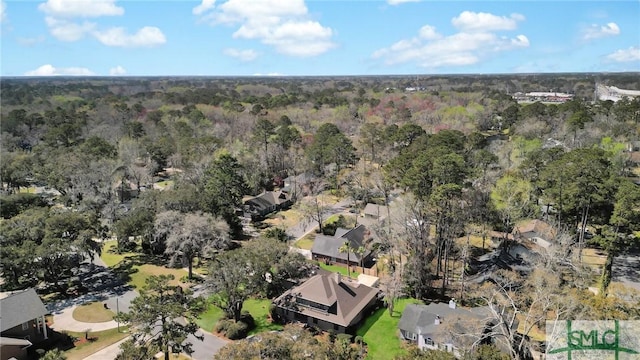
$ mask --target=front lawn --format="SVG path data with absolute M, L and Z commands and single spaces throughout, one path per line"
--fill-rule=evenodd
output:
M 256 326 L 248 335 L 251 335 L 268 331 L 279 330 L 283 329 L 282 325 L 271 323 L 269 319 L 269 308 L 271 301 L 267 299 L 247 299 L 243 305 L 243 311 L 248 311 L 255 320 Z M 222 309 L 210 304 L 207 309 L 199 318 L 196 322 L 200 328 L 210 332 L 213 332 L 215 325 L 220 319 L 224 317 L 224 313 Z
M 75 308 L 72 314 L 74 319 L 81 322 L 92 323 L 98 323 L 112 321 L 115 314 L 111 311 L 105 308 L 103 302 L 89 302 L 91 303 L 86 303 L 79 306 Z
M 397 326 L 403 311 L 407 304 L 417 304 L 421 303 L 419 300 L 408 298 L 398 300 L 394 308 L 394 312 L 393 316 L 390 315 L 388 309 L 384 308 L 378 310 L 368 317 L 364 323 L 357 331 L 357 335 L 362 336 L 368 347 L 368 354 L 367 359 L 392 359 L 397 356 L 405 354 L 406 351 L 401 340 L 398 335 L 398 331 Z
M 186 286 L 180 280 L 183 276 L 187 275 L 187 271 L 181 268 L 169 268 L 144 262 L 150 260 L 143 254 L 131 252 L 116 253 L 117 241 L 106 241 L 104 245 L 101 258 L 106 265 L 111 268 L 125 280 L 130 285 L 138 290 L 144 287 L 146 279 L 153 275 L 174 275 L 174 280 L 170 281 L 170 285 L 175 285 Z
M 82 341 L 81 343 L 77 343 L 75 347 L 64 352 L 67 357 L 67 360 L 82 360 L 102 349 L 119 341 L 130 335 L 127 331 L 127 327 L 121 325 L 120 332 L 117 328 L 98 332 L 89 332 L 89 341 Z M 84 339 L 85 335 L 84 333 L 76 332 L 66 332 L 71 336 L 80 339 Z

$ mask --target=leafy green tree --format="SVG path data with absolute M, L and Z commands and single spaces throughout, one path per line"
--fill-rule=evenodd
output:
M 596 237 L 607 252 L 607 257 L 603 269 L 601 281 L 601 294 L 606 294 L 607 289 L 611 281 L 614 258 L 623 251 L 632 247 L 640 245 L 640 239 L 633 233 L 640 229 L 640 188 L 631 181 L 624 179 L 621 182 L 615 195 L 615 200 L 613 212 L 609 222 L 610 226 L 604 228 L 601 234 Z
M 204 209 L 214 215 L 222 216 L 230 226 L 232 232 L 240 232 L 242 229 L 234 209 L 241 207 L 242 203 L 242 198 L 246 191 L 246 184 L 242 174 L 242 167 L 234 157 L 228 154 L 223 154 L 208 167 L 203 177 L 204 187 L 204 195 L 203 199 Z
M 544 198 L 548 200 L 558 209 L 561 223 L 575 229 L 576 225 L 580 229 L 578 238 L 579 252 L 579 258 L 584 244 L 584 234 L 592 213 L 598 215 L 601 222 L 609 218 L 612 205 L 612 198 L 611 167 L 605 152 L 601 149 L 592 148 L 590 149 L 577 149 L 564 154 L 558 159 L 548 164 L 541 174 L 540 180 Z
M 360 129 L 360 142 L 370 153 L 370 161 L 375 163 L 376 157 L 376 152 L 378 148 L 382 143 L 382 131 L 379 124 L 375 123 L 365 123 Z
M 300 133 L 296 127 L 295 127 L 287 115 L 283 115 L 276 124 L 275 130 L 274 142 L 281 147 L 286 150 L 287 150 L 294 144 L 299 142 L 301 137 Z
M 99 137 L 93 136 L 86 140 L 80 147 L 80 149 L 83 153 L 88 154 L 96 158 L 109 158 L 114 159 L 117 155 L 117 149 L 112 145 L 104 139 Z
M 268 145 L 270 138 L 274 135 L 275 131 L 275 127 L 273 123 L 267 119 L 262 117 L 257 119 L 253 129 L 253 135 L 264 147 L 264 152 L 266 156 L 268 153 Z
M 202 257 L 214 251 L 225 250 L 231 246 L 231 241 L 229 237 L 229 227 L 224 221 L 209 214 L 195 213 L 180 214 L 175 212 L 171 212 L 172 225 L 166 240 L 166 248 L 165 253 L 171 255 L 171 266 L 179 259 L 188 266 L 188 278 L 192 280 L 192 274 L 193 262 L 196 257 Z M 163 214 L 159 214 L 159 217 L 168 217 Z
M 215 296 L 211 297 L 214 305 L 222 309 L 228 318 L 239 321 L 241 316 L 243 303 L 254 293 L 252 274 L 252 270 L 248 262 L 248 253 L 241 248 L 225 252 L 220 254 L 214 258 L 210 266 L 209 276 L 207 280 L 207 285 L 211 291 Z
M 355 163 L 357 158 L 351 140 L 342 133 L 336 125 L 330 123 L 326 123 L 320 126 L 314 137 L 313 141 L 306 149 L 306 154 L 308 158 L 313 165 L 315 171 L 323 175 L 326 165 L 335 164 L 338 169 L 346 165 L 350 165 Z
M 200 330 L 195 322 L 196 317 L 205 310 L 205 302 L 199 297 L 193 297 L 191 291 L 178 286 L 170 285 L 170 281 L 174 279 L 173 275 L 151 275 L 145 282 L 144 288 L 140 290 L 140 295 L 133 300 L 128 314 L 123 312 L 117 315 L 119 321 L 128 323 L 132 332 L 132 338 L 137 346 L 142 347 L 156 346 L 164 352 L 164 359 L 169 360 L 170 354 L 183 352 L 189 354 L 193 353 L 192 343 L 185 341 L 189 335 L 195 335 Z

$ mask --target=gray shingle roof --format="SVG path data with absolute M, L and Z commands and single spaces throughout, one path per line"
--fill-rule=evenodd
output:
M 468 308 L 459 308 L 461 307 L 452 308 L 446 303 L 433 303 L 428 305 L 414 304 L 408 304 L 403 312 L 400 320 L 398 324 L 399 329 L 405 331 L 418 334 L 418 333 L 427 335 L 435 333 L 440 325 L 435 325 L 436 316 L 439 316 L 442 324 L 448 321 L 456 322 L 463 318 L 482 319 L 488 317 L 489 311 L 487 307 Z
M 369 230 L 363 225 L 359 225 L 358 227 L 349 230 L 341 228 L 337 229 L 334 236 L 318 235 L 314 241 L 312 252 L 314 254 L 330 257 L 347 261 L 347 254 L 339 252 L 339 248 L 347 241 L 349 241 L 351 249 L 357 249 L 362 246 L 364 246 L 365 238 L 371 235 Z M 351 251 L 349 254 L 349 260 L 353 262 L 360 262 L 361 256 Z M 370 253 L 370 251 L 366 250 L 362 257 L 366 258 Z
M 48 312 L 41 300 L 33 288 L 31 288 L 26 290 L 10 294 L 0 300 L 0 332 L 2 332 L 29 321 L 48 314 Z

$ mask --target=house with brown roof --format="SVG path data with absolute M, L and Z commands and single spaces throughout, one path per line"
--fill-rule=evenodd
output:
M 244 211 L 245 217 L 249 217 L 254 221 L 258 221 L 264 219 L 264 217 L 273 212 L 287 208 L 292 205 L 292 200 L 290 194 L 281 190 L 279 191 L 267 191 L 257 196 L 248 199 L 244 201 Z
M 536 219 L 522 222 L 516 225 L 513 230 L 513 234 L 516 240 L 523 240 L 532 242 L 546 249 L 550 247 L 555 239 L 556 235 L 556 230 L 548 222 Z
M 337 333 L 354 333 L 358 326 L 363 320 L 377 305 L 379 290 L 356 282 L 346 280 L 338 273 L 322 273 L 312 277 L 304 283 L 285 292 L 272 303 L 276 306 L 276 313 L 279 318 L 285 321 L 297 321 L 326 331 L 331 330 Z
M 27 349 L 33 345 L 48 339 L 48 331 L 45 319 L 45 316 L 48 312 L 37 293 L 31 288 L 26 290 L 0 294 L 0 360 L 16 359 L 20 360 L 28 358 Z
M 311 250 L 313 260 L 334 264 L 356 266 L 362 264 L 366 265 L 371 262 L 372 252 L 367 249 L 367 245 L 373 240 L 373 234 L 366 226 L 362 224 L 352 229 L 338 228 L 333 236 L 321 235 L 317 235 Z M 341 252 L 340 248 L 347 242 L 351 251 L 347 252 Z M 361 248 L 364 252 L 357 251 Z

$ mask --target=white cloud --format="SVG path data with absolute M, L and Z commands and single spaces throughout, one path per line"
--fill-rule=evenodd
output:
M 124 28 L 120 27 L 111 28 L 104 31 L 94 31 L 93 36 L 97 38 L 102 43 L 107 46 L 126 47 L 150 47 L 163 44 L 166 42 L 166 38 L 159 28 L 146 26 L 137 31 L 135 34 L 127 34 Z
M 620 33 L 620 28 L 615 22 L 611 22 L 601 26 L 594 24 L 590 25 L 592 26 L 587 27 L 582 30 L 582 38 L 585 40 L 590 40 L 612 36 L 619 35 Z
M 502 16 L 498 16 L 488 13 L 482 13 L 484 12 L 477 13 L 468 11 L 464 11 L 459 16 L 452 19 L 452 24 L 461 31 L 471 32 L 472 31 L 480 31 L 513 30 L 517 28 L 517 22 L 524 20 L 524 16 L 520 14 L 512 14 L 508 17 Z
M 640 47 L 631 47 L 627 49 L 621 49 L 614 52 L 606 56 L 606 60 L 617 62 L 627 62 L 640 61 Z
M 242 50 L 232 48 L 228 48 L 223 50 L 223 52 L 225 55 L 239 59 L 240 61 L 247 62 L 255 60 L 257 58 L 258 54 L 255 50 L 250 49 Z
M 32 71 L 28 71 L 23 75 L 28 76 L 88 76 L 95 75 L 92 71 L 86 68 L 80 67 L 57 68 L 49 64 L 44 65 Z
M 70 42 L 77 41 L 81 39 L 88 33 L 94 29 L 96 24 L 88 22 L 78 23 L 71 22 L 66 20 L 62 20 L 47 16 L 44 20 L 49 28 L 51 35 L 60 40 Z
M 426 25 L 419 29 L 418 34 L 412 38 L 400 40 L 388 47 L 377 50 L 371 55 L 375 59 L 379 59 L 388 65 L 392 65 L 411 62 L 426 68 L 435 68 L 449 66 L 463 66 L 476 64 L 486 58 L 496 54 L 521 48 L 525 48 L 530 45 L 529 40 L 525 35 L 518 35 L 514 37 L 500 36 L 489 30 L 506 30 L 516 26 L 517 22 L 523 19 L 520 15 L 512 14 L 509 18 L 483 13 L 462 12 L 459 16 L 452 19 L 453 25 L 463 30 L 450 35 L 439 34 L 433 26 Z M 470 20 L 476 19 L 475 26 Z
M 124 9 L 115 5 L 115 0 L 48 0 L 48 1 L 39 5 L 38 9 L 51 16 L 60 17 L 90 17 L 111 16 L 124 15 Z
M 6 19 L 6 4 L 4 0 L 1 0 L 0 3 L 0 23 L 5 21 Z
M 387 0 L 387 3 L 390 5 L 397 5 L 410 2 L 418 2 L 421 0 Z
M 18 37 L 17 40 L 20 45 L 28 47 L 33 46 L 39 43 L 41 43 L 45 41 L 45 37 L 41 35 L 40 36 L 31 38 L 27 37 Z
M 201 4 L 193 8 L 192 13 L 195 15 L 200 15 L 209 10 L 210 9 L 212 9 L 215 5 L 216 0 L 202 0 Z
M 438 33 L 437 32 L 435 27 L 428 25 L 424 25 L 419 31 L 419 37 L 425 40 L 433 40 L 441 38 L 443 36 Z
M 115 67 L 110 69 L 109 74 L 112 76 L 121 76 L 126 74 L 127 73 L 126 69 L 119 65 Z
M 209 21 L 213 25 L 223 24 L 239 26 L 233 34 L 233 38 L 240 39 L 259 40 L 264 44 L 272 46 L 279 52 L 283 54 L 302 57 L 315 56 L 326 52 L 335 46 L 332 40 L 334 33 L 332 29 L 308 18 L 308 10 L 303 0 L 229 0 L 214 8 L 212 2 L 204 0 L 201 4 L 194 8 L 192 12 L 201 14 L 203 20 Z

